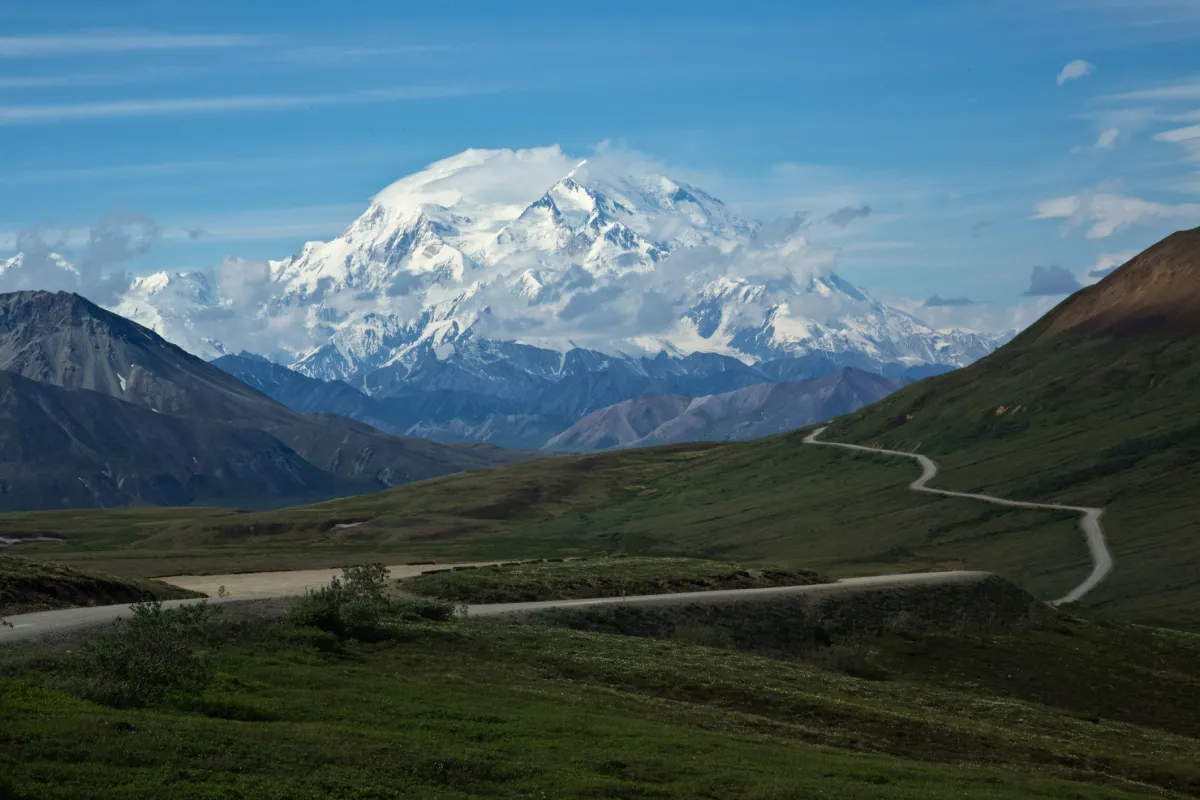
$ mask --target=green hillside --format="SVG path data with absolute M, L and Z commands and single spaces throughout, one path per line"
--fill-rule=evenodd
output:
M 0 615 L 10 615 L 69 607 L 107 605 L 155 600 L 162 600 L 204 596 L 197 593 L 152 580 L 131 580 L 70 569 L 59 565 L 42 563 L 8 555 L 0 555 Z
M 834 423 L 825 438 L 921 452 L 936 459 L 943 468 L 939 487 L 986 492 L 1012 498 L 1106 507 L 1105 527 L 1117 567 L 1087 603 L 1151 622 L 1200 621 L 1200 505 L 1200 304 L 1189 313 L 1178 304 L 1200 293 L 1200 233 L 1200 229 L 1172 236 L 1102 282 L 1071 297 L 1005 348 L 966 369 L 921 382 Z

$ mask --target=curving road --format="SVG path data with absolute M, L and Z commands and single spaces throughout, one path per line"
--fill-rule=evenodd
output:
M 492 617 L 541 611 L 547 609 L 621 604 L 654 606 L 659 605 L 761 601 L 792 595 L 824 596 L 918 585 L 951 585 L 978 582 L 990 577 L 990 572 L 950 571 L 890 575 L 845 579 L 834 583 L 752 589 L 741 589 L 638 596 L 471 605 L 465 609 L 468 617 Z M 130 605 L 76 608 L 32 613 L 10 617 L 11 628 L 0 627 L 0 644 L 100 626 L 129 614 Z M 238 598 L 172 600 L 162 603 L 167 609 L 199 602 L 222 603 L 267 599 L 262 593 Z M 275 597 L 295 596 L 296 592 L 287 591 Z
M 828 426 L 817 429 L 804 439 L 805 444 L 833 447 L 855 451 L 915 459 L 922 466 L 923 474 L 908 486 L 914 491 L 943 496 L 976 500 L 1003 506 L 1032 509 L 1069 511 L 1081 514 L 1080 527 L 1085 536 L 1093 563 L 1092 571 L 1085 580 L 1063 597 L 1050 603 L 1055 606 L 1075 602 L 1081 599 L 1105 579 L 1112 570 L 1113 562 L 1104 537 L 1100 521 L 1105 509 L 1052 504 L 1015 501 L 982 494 L 958 492 L 931 488 L 927 486 L 928 482 L 937 476 L 939 468 L 930 458 L 920 454 L 867 447 L 858 445 L 821 441 L 817 438 L 826 430 Z
M 849 578 L 830 583 L 745 589 L 703 591 L 622 597 L 610 597 L 471 605 L 466 608 L 466 617 L 488 617 L 535 612 L 552 609 L 621 605 L 654 606 L 709 604 L 748 601 L 768 601 L 776 598 L 793 596 L 824 597 L 918 585 L 950 585 L 980 582 L 990 577 L 992 573 L 973 571 L 947 571 L 939 572 L 915 573 Z

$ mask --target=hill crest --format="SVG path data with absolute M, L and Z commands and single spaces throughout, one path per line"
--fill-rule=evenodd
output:
M 1175 233 L 1136 256 L 1097 284 L 1073 295 L 1048 317 L 1038 341 L 1066 332 L 1088 335 L 1133 335 L 1156 332 L 1200 331 L 1200 228 Z

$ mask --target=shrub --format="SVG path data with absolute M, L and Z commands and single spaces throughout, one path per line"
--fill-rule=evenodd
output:
M 405 620 L 418 620 L 447 621 L 453 618 L 456 612 L 456 607 L 452 604 L 423 599 L 397 601 L 393 612 Z
M 68 667 L 68 683 L 72 693 L 85 699 L 118 707 L 155 705 L 170 695 L 198 697 L 212 680 L 213 672 L 201 648 L 214 641 L 213 609 L 203 602 L 166 610 L 159 601 L 131 606 L 132 616 L 118 621 L 106 632 L 85 643 Z
M 394 604 L 386 595 L 388 573 L 381 563 L 343 568 L 342 578 L 334 577 L 328 586 L 307 593 L 295 605 L 289 615 L 289 621 L 296 626 L 315 628 L 332 633 L 340 638 L 360 638 L 377 634 L 384 617 L 393 611 Z

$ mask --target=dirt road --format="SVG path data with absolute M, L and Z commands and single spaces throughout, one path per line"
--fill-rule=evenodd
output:
M 915 459 L 922 466 L 923 474 L 908 486 L 914 491 L 949 497 L 975 500 L 1003 506 L 1034 509 L 1067 511 L 1081 514 L 1080 527 L 1085 536 L 1093 564 L 1093 569 L 1086 579 L 1063 597 L 1053 601 L 1050 605 L 1060 605 L 1080 600 L 1105 579 L 1112 570 L 1113 562 L 1104 537 L 1100 521 L 1105 509 L 1052 504 L 1015 501 L 983 494 L 967 493 L 936 489 L 927 486 L 928 482 L 937 476 L 939 468 L 930 458 L 920 454 L 874 448 L 858 445 L 821 441 L 817 438 L 828 428 L 823 427 L 816 430 L 804 440 L 805 444 L 833 447 L 855 451 Z

